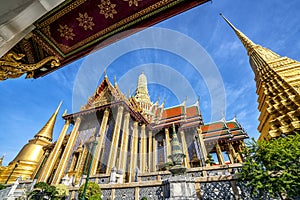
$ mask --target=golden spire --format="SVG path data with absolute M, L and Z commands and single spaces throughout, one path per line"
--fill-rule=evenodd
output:
M 248 53 L 248 55 L 252 55 L 250 54 L 252 53 L 254 49 L 257 45 L 254 43 L 245 35 L 239 30 L 226 18 L 221 14 L 223 13 L 220 13 L 220 15 L 228 24 L 234 31 L 240 40 L 242 42 Z
M 252 69 L 254 71 L 258 87 L 256 91 L 259 97 L 258 100 L 259 105 L 258 108 L 260 112 L 258 131 L 261 133 L 259 140 L 268 140 L 275 137 L 278 137 L 282 134 L 286 135 L 292 133 L 300 127 L 299 113 L 295 112 L 299 107 L 300 103 L 299 99 L 299 84 L 300 86 L 299 75 L 300 64 L 299 62 L 286 57 L 281 57 L 269 49 L 253 43 L 252 41 L 230 23 L 225 17 L 220 14 L 234 31 L 245 47 L 248 52 Z
M 59 111 L 60 107 L 62 103 L 62 101 L 61 101 L 56 110 L 48 121 L 44 126 L 35 136 L 35 138 L 41 137 L 44 138 L 49 139 L 47 140 L 52 141 L 53 130 L 55 123 L 57 115 Z

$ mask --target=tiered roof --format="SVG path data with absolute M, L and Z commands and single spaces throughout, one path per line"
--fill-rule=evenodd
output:
M 200 128 L 203 135 L 204 140 L 207 141 L 230 140 L 240 140 L 248 138 L 248 134 L 246 132 L 238 122 L 235 118 L 229 121 L 227 121 L 223 118 L 222 120 L 216 122 L 212 122 L 202 126 Z

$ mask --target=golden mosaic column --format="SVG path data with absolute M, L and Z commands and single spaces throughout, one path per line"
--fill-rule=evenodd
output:
M 146 130 L 145 130 L 146 128 L 144 123 L 141 128 L 141 151 L 140 158 L 141 156 L 140 160 L 141 164 L 140 170 L 141 172 L 145 172 L 146 166 L 146 153 L 147 149 L 146 151 L 147 146 L 146 141 Z
M 222 162 L 218 164 L 224 165 L 225 163 L 225 161 L 222 153 L 221 148 L 218 142 L 217 141 L 215 148 L 216 146 L 216 149 L 217 155 L 219 159 L 219 162 Z
M 230 152 L 229 157 L 231 159 L 230 157 L 232 157 L 233 161 L 232 163 L 234 163 L 236 159 L 241 163 L 240 159 L 234 148 L 231 143 L 228 144 L 229 148 L 229 154 Z
M 148 166 L 149 172 L 152 172 L 153 170 L 151 165 L 152 161 L 153 148 L 152 143 L 152 131 L 149 131 L 148 140 Z
M 80 152 L 77 165 L 76 168 L 75 183 L 76 184 L 78 184 L 80 180 L 80 178 L 83 172 L 84 168 L 84 163 L 86 162 L 84 162 L 87 157 L 88 153 L 88 149 L 86 145 L 84 145 L 83 148 L 82 152 Z M 82 143 L 79 144 L 82 145 Z
M 106 171 L 107 174 L 109 174 L 111 170 L 115 165 L 117 152 L 118 146 L 119 137 L 121 126 L 123 113 L 123 109 L 124 109 L 121 105 L 118 109 L 116 120 L 114 128 L 114 130 L 112 138 L 111 146 L 108 159 L 108 163 Z
M 228 150 L 227 153 L 231 164 L 235 163 L 235 153 L 232 148 L 232 146 L 229 142 L 228 146 Z
M 125 173 L 127 160 L 128 143 L 129 129 L 129 124 L 130 114 L 128 111 L 125 115 L 125 118 L 123 128 L 123 132 L 121 144 L 121 148 L 119 157 L 118 168 L 119 169 L 123 170 Z
M 104 112 L 104 113 L 100 128 L 99 133 L 98 143 L 96 148 L 94 157 L 91 170 L 91 175 L 97 174 L 96 173 L 100 157 L 101 149 L 103 145 L 104 142 L 106 129 L 109 115 L 109 110 L 107 107 Z
M 156 171 L 157 157 L 157 142 L 155 138 L 155 134 L 152 138 L 153 143 L 152 141 L 153 147 L 153 153 L 152 156 L 153 154 L 152 168 L 154 173 Z
M 50 154 L 44 166 L 41 174 L 38 179 L 38 182 L 46 182 L 49 177 L 52 170 L 57 159 L 59 155 L 59 150 L 60 150 L 64 139 L 67 131 L 69 127 L 70 123 L 69 120 L 66 120 L 62 130 L 58 139 L 54 147 L 54 148 Z
M 133 182 L 132 181 L 134 177 L 134 170 L 137 165 L 136 166 L 137 157 L 136 159 L 137 154 L 138 142 L 138 122 L 134 122 L 134 127 L 132 136 L 131 145 L 130 162 L 129 173 L 130 171 L 129 178 L 129 182 Z
M 77 137 L 78 131 L 81 121 L 80 117 L 78 117 L 72 130 L 66 146 L 62 156 L 60 162 L 54 175 L 54 177 L 51 184 L 56 185 L 54 184 L 59 184 L 64 172 L 68 162 L 67 162 L 72 152 L 71 152 L 75 143 Z
M 180 132 L 182 144 L 183 152 L 186 156 L 184 159 L 184 165 L 186 168 L 190 168 L 190 161 L 189 157 L 188 150 L 186 142 L 185 134 L 183 130 L 180 131 Z
M 168 156 L 171 155 L 171 145 L 170 140 L 169 129 L 167 128 L 165 128 L 165 133 L 166 147 L 166 163 L 168 160 Z
M 204 159 L 204 161 L 206 161 L 208 153 L 206 149 L 205 143 L 203 138 L 201 129 L 197 129 L 199 139 L 200 145 L 200 147 L 202 151 Z

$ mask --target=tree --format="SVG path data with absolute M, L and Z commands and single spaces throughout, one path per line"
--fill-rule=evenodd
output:
M 55 185 L 56 192 L 56 196 L 57 198 L 62 200 L 66 199 L 67 196 L 68 198 L 69 194 L 69 190 L 67 186 L 63 184 L 57 184 L 59 185 Z
M 93 182 L 88 182 L 86 191 L 85 195 L 85 199 L 92 200 L 101 200 L 102 198 L 102 193 L 100 188 L 98 184 Z M 84 187 L 84 183 L 79 189 L 79 199 L 81 199 L 83 194 Z
M 5 185 L 1 184 L 0 185 L 0 190 L 7 188 L 6 187 Z
M 279 197 L 282 199 L 292 199 L 300 194 L 300 134 L 296 132 L 296 134 L 273 139 L 269 141 L 261 141 L 257 142 L 253 138 L 244 151 L 245 162 L 240 173 L 240 181 L 245 182 L 246 186 L 250 186 L 252 195 L 258 196 L 269 195 L 272 197 Z
M 57 195 L 56 188 L 54 186 L 50 186 L 50 185 L 44 182 L 40 182 L 34 185 L 34 189 L 29 195 L 29 199 L 32 200 L 52 199 L 57 199 L 56 196 Z
M 214 160 L 211 154 L 208 154 L 206 159 L 205 162 L 207 164 L 211 165 L 215 164 Z

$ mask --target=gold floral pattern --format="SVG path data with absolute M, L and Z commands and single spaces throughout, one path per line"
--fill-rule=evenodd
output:
M 93 30 L 93 26 L 95 25 L 93 22 L 93 17 L 89 17 L 87 13 L 85 12 L 84 14 L 80 13 L 79 12 L 79 16 L 80 17 L 76 18 L 79 22 L 79 26 L 81 26 L 85 29 L 83 30 L 89 30 L 87 29 Z
M 60 36 L 65 38 L 67 40 L 73 40 L 73 38 L 75 35 L 73 32 L 73 28 L 68 27 L 68 25 L 63 25 L 65 26 L 59 25 L 59 29 L 56 29 L 60 32 Z
M 116 9 L 115 11 L 116 4 L 113 4 L 109 1 L 111 0 L 101 0 L 101 4 L 97 6 L 100 8 L 100 14 L 102 14 L 106 17 L 105 18 L 111 17 L 109 18 L 113 18 L 115 13 L 116 15 L 117 13 Z
M 143 0 L 122 0 L 128 2 L 130 7 L 133 5 L 136 5 L 134 6 L 138 7 L 138 2 Z

